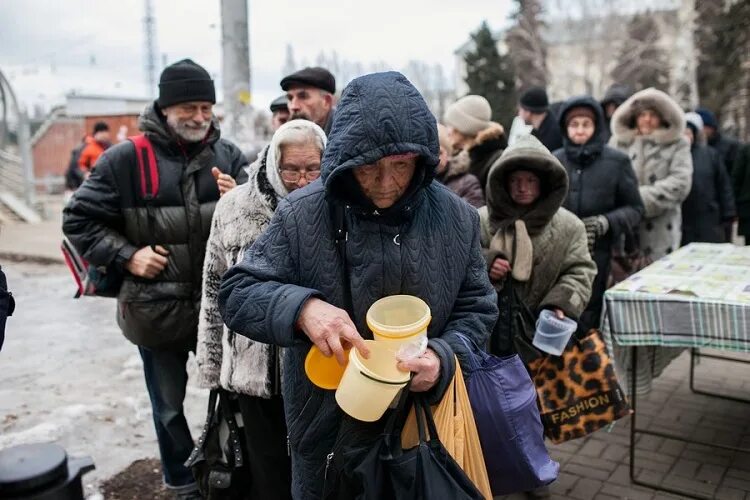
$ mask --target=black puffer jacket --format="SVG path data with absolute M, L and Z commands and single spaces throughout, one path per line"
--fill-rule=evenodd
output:
M 691 153 L 693 164 L 693 180 L 690 193 L 682 205 L 682 245 L 694 242 L 701 242 L 722 243 L 727 241 L 727 236 L 724 224 L 733 220 L 737 216 L 730 178 L 717 151 L 707 146 L 695 143 L 691 147 Z
M 213 211 L 220 194 L 210 169 L 215 166 L 241 183 L 247 181 L 246 160 L 236 145 L 220 138 L 219 124 L 214 121 L 206 139 L 199 144 L 182 144 L 169 130 L 155 103 L 146 109 L 140 119 L 139 125 L 153 144 L 159 175 L 159 191 L 153 203 L 153 234 L 149 234 L 149 223 L 146 205 L 140 194 L 140 184 L 134 146 L 130 141 L 125 141 L 105 151 L 92 174 L 76 192 L 64 211 L 63 231 L 86 260 L 96 266 L 116 266 L 126 274 L 118 298 L 118 322 L 125 336 L 135 344 L 147 347 L 166 347 L 194 343 L 196 338 L 203 262 Z M 124 270 L 125 264 L 137 250 L 150 244 L 161 245 L 169 251 L 168 266 L 154 280 L 132 276 Z
M 597 265 L 598 273 L 593 285 L 592 296 L 588 307 L 581 317 L 583 331 L 598 326 L 603 297 L 609 272 L 612 244 L 624 237 L 632 239 L 637 231 L 644 209 L 638 187 L 638 182 L 628 157 L 623 153 L 605 145 L 604 138 L 606 131 L 603 113 L 598 102 L 588 96 L 570 98 L 561 109 L 559 125 L 563 136 L 564 147 L 553 152 L 566 168 L 569 178 L 569 191 L 563 206 L 582 219 L 591 216 L 604 215 L 609 223 L 609 232 L 596 240 L 594 248 L 594 259 Z M 575 145 L 568 137 L 565 116 L 570 109 L 584 105 L 594 111 L 596 118 L 596 127 L 593 137 L 584 145 Z

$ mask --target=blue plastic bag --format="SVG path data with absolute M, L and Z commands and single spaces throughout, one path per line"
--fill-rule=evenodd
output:
M 488 354 L 479 349 L 468 349 L 470 353 L 468 361 L 470 368 L 465 374 L 467 390 L 475 419 L 493 495 L 502 495 L 533 490 L 553 482 L 558 476 L 559 464 L 551 459 L 544 443 L 544 431 L 537 404 L 537 395 L 532 381 L 518 354 L 501 358 Z M 470 339 L 461 336 L 462 341 L 469 346 Z

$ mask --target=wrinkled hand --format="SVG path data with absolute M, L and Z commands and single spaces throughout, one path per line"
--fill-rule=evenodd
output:
M 596 239 L 606 234 L 609 229 L 609 223 L 607 218 L 601 214 L 597 216 L 591 216 L 582 219 L 586 230 L 587 240 L 589 252 L 593 256 Z
M 217 183 L 218 188 L 221 197 L 232 189 L 237 186 L 236 182 L 234 178 L 227 174 L 222 173 L 218 167 L 214 167 L 210 170 L 213 176 Z
M 494 281 L 499 281 L 505 278 L 507 274 L 512 270 L 510 264 L 507 260 L 497 257 L 493 262 L 491 267 L 489 273 L 490 278 Z
M 413 392 L 424 392 L 428 391 L 434 387 L 438 381 L 440 374 L 440 367 L 441 369 L 440 359 L 434 351 L 428 348 L 423 355 L 417 358 L 405 361 L 400 361 L 397 366 L 399 370 L 412 372 L 413 376 L 411 381 L 410 390 Z
M 334 355 L 342 367 L 346 362 L 345 350 L 353 346 L 366 358 L 369 358 L 369 349 L 352 322 L 347 312 L 317 298 L 310 298 L 305 303 L 300 313 L 297 325 L 321 351 L 327 357 Z
M 133 275 L 150 279 L 154 278 L 166 268 L 168 262 L 167 257 L 169 253 L 163 246 L 155 246 L 156 253 L 151 247 L 145 247 L 135 252 L 125 266 L 127 270 Z

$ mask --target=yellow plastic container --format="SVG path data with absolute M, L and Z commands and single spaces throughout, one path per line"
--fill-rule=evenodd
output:
M 429 306 L 420 298 L 408 295 L 393 295 L 378 300 L 368 309 L 366 320 L 375 340 L 388 342 L 389 348 L 392 352 L 397 352 L 403 345 L 418 342 L 421 337 L 427 337 L 427 328 L 431 320 L 431 312 Z
M 370 351 L 370 359 L 365 359 L 359 355 L 356 348 L 351 349 L 349 356 L 349 362 L 335 394 L 335 399 L 342 410 L 352 417 L 361 421 L 372 422 L 381 418 L 398 393 L 409 381 L 410 373 L 401 371 L 397 367 L 397 361 L 392 351 L 381 342 L 367 340 Z
M 338 362 L 335 356 L 325 357 L 318 347 L 313 345 L 307 355 L 305 361 L 304 366 L 306 374 L 313 384 L 323 389 L 330 390 L 335 390 L 338 386 L 348 363 L 342 366 Z M 349 350 L 344 350 L 348 361 Z

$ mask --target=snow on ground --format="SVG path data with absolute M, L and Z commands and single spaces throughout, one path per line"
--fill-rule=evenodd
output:
M 73 299 L 74 285 L 65 266 L 47 266 L 17 263 L 1 263 L 17 302 L 16 314 L 8 320 L 5 345 L 0 355 L 0 449 L 22 443 L 55 442 L 65 447 L 71 456 L 90 455 L 94 460 L 97 469 L 83 477 L 87 495 L 96 496 L 98 483 L 123 469 L 135 459 L 158 456 L 149 402 L 143 379 L 140 359 L 136 347 L 122 336 L 115 322 L 115 303 L 113 299 L 93 298 Z M 189 423 L 196 439 L 205 417 L 207 392 L 189 384 L 185 405 Z M 188 373 L 195 373 L 195 361 L 191 356 Z

